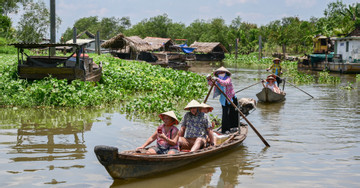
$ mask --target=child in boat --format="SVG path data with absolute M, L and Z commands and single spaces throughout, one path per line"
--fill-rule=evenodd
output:
M 203 103 L 201 103 L 202 109 L 201 107 L 201 112 L 204 112 L 202 113 L 208 114 L 210 111 L 211 113 L 214 108 L 211 106 L 207 104 Z M 216 122 L 214 120 L 210 120 L 211 122 L 211 129 L 212 131 L 215 127 Z M 216 143 L 216 136 L 214 134 L 216 134 L 213 130 L 213 142 Z M 207 136 L 206 140 L 209 144 L 210 142 L 210 138 L 208 137 Z
M 270 89 L 274 92 L 280 94 L 281 92 L 279 88 L 276 83 L 275 78 L 271 75 L 269 76 L 268 76 L 266 80 L 267 81 L 265 85 L 264 82 L 265 82 L 263 79 L 262 81 L 263 87 L 265 87 Z
M 211 113 L 214 108 L 211 106 L 207 104 L 203 103 L 199 104 L 202 106 L 201 111 L 202 112 L 206 114 L 208 114 L 210 111 Z M 212 125 L 211 129 L 214 129 L 215 125 L 215 121 L 211 121 L 211 125 Z
M 152 147 L 148 149 L 147 153 L 152 154 L 175 154 L 179 152 L 179 148 L 178 139 L 179 139 L 178 132 L 178 128 L 173 124 L 179 124 L 179 122 L 174 112 L 172 111 L 168 111 L 170 112 L 166 112 L 159 114 L 160 119 L 165 123 L 161 125 L 160 125 L 152 136 L 150 136 L 146 142 L 140 147 L 139 147 L 135 150 L 138 150 L 143 149 L 157 139 L 156 146 Z

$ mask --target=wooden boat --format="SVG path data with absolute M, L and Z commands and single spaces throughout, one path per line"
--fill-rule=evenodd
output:
M 143 177 L 148 175 L 152 175 L 171 170 L 187 165 L 200 160 L 223 152 L 227 150 L 233 149 L 241 144 L 246 138 L 248 130 L 248 126 L 244 124 L 240 126 L 240 131 L 231 134 L 227 140 L 218 145 L 208 147 L 192 152 L 185 152 L 181 151 L 180 153 L 171 155 L 163 154 L 165 155 L 151 155 L 144 153 L 147 151 L 134 151 L 136 150 L 118 152 L 118 148 L 115 147 L 99 145 L 94 148 L 95 153 L 100 163 L 105 167 L 107 171 L 113 179 L 123 179 Z
M 32 44 L 20 43 L 10 44 L 18 48 L 18 74 L 20 78 L 33 80 L 42 79 L 51 75 L 52 77 L 60 79 L 66 79 L 70 81 L 77 79 L 84 81 L 100 81 L 102 74 L 102 69 L 101 62 L 99 65 L 93 62 L 93 59 L 88 57 L 86 54 L 79 53 L 84 51 L 84 45 L 72 44 L 60 44 L 56 43 L 52 44 L 48 43 L 40 44 L 30 43 Z M 72 55 L 68 57 L 62 56 L 30 56 L 25 53 L 23 49 L 40 49 L 52 48 L 61 47 L 70 47 L 75 51 Z M 23 57 L 26 56 L 26 59 Z
M 285 100 L 285 95 L 287 95 L 283 92 L 280 94 L 273 92 L 271 89 L 267 88 L 263 88 L 262 91 L 257 94 L 256 95 L 259 100 L 259 101 L 264 102 L 279 102 Z

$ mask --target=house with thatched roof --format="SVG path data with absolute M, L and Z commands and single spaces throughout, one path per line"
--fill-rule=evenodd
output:
M 143 40 L 150 44 L 151 47 L 153 51 L 170 51 L 170 49 L 175 43 L 170 39 L 172 38 L 167 38 L 151 37 L 147 37 Z
M 225 53 L 228 53 L 227 49 L 219 42 L 195 42 L 189 46 L 192 48 L 196 48 L 194 51 L 195 55 L 195 59 L 199 61 L 220 61 L 225 58 Z
M 117 57 L 124 59 L 138 59 L 145 60 L 147 59 L 142 59 L 142 57 L 138 58 L 140 54 L 145 54 L 145 52 L 152 50 L 152 47 L 145 41 L 139 37 L 138 36 L 134 36 L 126 37 L 121 33 L 102 44 L 102 47 L 110 49 L 112 54 Z

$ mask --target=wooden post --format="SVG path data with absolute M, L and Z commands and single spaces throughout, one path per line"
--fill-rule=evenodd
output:
M 77 35 L 77 31 L 76 27 L 73 27 L 73 42 L 75 45 L 77 41 L 76 40 Z
M 56 27 L 55 10 L 55 0 L 50 0 L 50 43 L 56 43 Z M 52 56 L 56 56 L 54 55 L 56 54 L 55 47 L 50 47 L 50 54 L 48 55 Z
M 259 60 L 261 60 L 262 56 L 262 38 L 260 34 L 259 36 Z
M 229 50 L 229 54 L 231 57 L 231 46 L 233 45 L 229 44 L 229 48 L 228 52 Z
M 95 54 L 96 52 L 99 56 L 101 54 L 100 45 L 100 33 L 98 30 L 95 37 Z
M 237 37 L 235 44 L 235 58 L 237 61 L 238 55 L 238 44 L 239 40 Z

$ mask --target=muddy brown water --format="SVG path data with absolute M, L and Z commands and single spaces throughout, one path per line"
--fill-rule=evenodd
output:
M 311 99 L 308 95 L 289 85 L 285 86 L 286 98 L 284 102 L 273 104 L 258 104 L 257 109 L 247 117 L 272 147 L 267 148 L 251 129 L 245 142 L 238 149 L 199 162 L 181 169 L 162 174 L 154 177 L 130 180 L 113 180 L 95 157 L 93 150 L 96 145 L 107 145 L 116 146 L 121 150 L 133 149 L 143 144 L 155 129 L 159 122 L 151 122 L 138 119 L 120 113 L 119 107 L 109 107 L 105 109 L 38 109 L 0 108 L 0 187 L 40 187 L 44 186 L 69 187 L 209 187 L 360 187 L 360 96 L 360 84 L 355 79 L 355 75 L 343 75 L 333 74 L 341 77 L 342 83 L 336 86 L 324 84 L 299 85 L 299 87 L 316 98 Z M 262 70 L 241 68 L 231 65 L 226 66 L 233 74 L 233 82 L 236 91 L 256 82 L 256 78 L 265 78 L 266 72 Z M 222 65 L 218 63 L 204 63 L 194 63 L 190 70 L 205 75 Z M 260 84 L 236 94 L 238 98 L 247 97 L 256 99 L 255 94 L 260 91 L 262 86 Z M 216 107 L 212 114 L 221 117 L 221 109 L 218 99 L 214 99 L 210 95 L 209 104 Z M 351 81 L 356 89 L 344 90 L 339 87 L 346 86 Z

